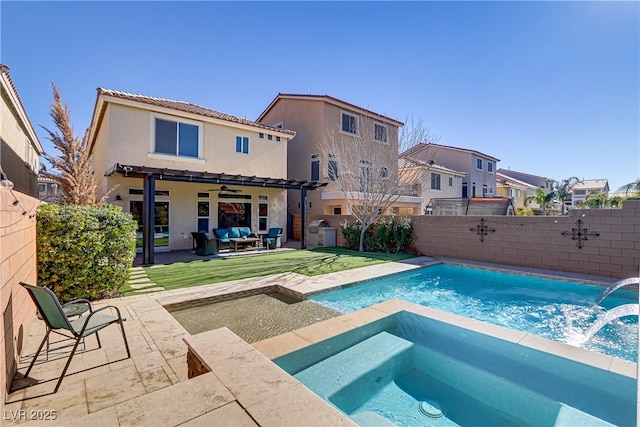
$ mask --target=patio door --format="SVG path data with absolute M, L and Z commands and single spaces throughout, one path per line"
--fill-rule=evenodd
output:
M 169 202 L 165 201 L 155 201 L 154 230 L 154 247 L 169 247 Z M 130 212 L 138 224 L 136 247 L 141 249 L 142 245 L 142 235 L 143 201 L 130 201 Z
M 251 203 L 235 202 L 218 202 L 218 228 L 239 227 L 251 227 Z

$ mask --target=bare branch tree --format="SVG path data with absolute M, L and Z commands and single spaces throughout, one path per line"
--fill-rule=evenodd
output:
M 410 182 L 417 182 L 418 176 L 413 180 L 407 175 L 422 171 L 420 169 L 398 172 L 399 153 L 421 142 L 432 140 L 429 130 L 423 125 L 421 120 L 415 121 L 412 117 L 409 124 L 396 133 L 394 126 L 381 123 L 367 116 L 359 115 L 354 118 L 345 132 L 343 122 L 321 144 L 322 161 L 327 165 L 328 190 L 338 190 L 342 193 L 349 212 L 361 227 L 359 250 L 364 252 L 364 238 L 368 229 L 385 215 L 390 213 L 392 207 L 401 196 L 416 195 Z
M 91 205 L 104 203 L 108 196 L 115 187 L 110 190 L 101 197 L 97 197 L 97 186 L 92 176 L 89 149 L 89 129 L 86 130 L 83 138 L 75 137 L 70 119 L 70 111 L 67 105 L 63 105 L 60 93 L 56 86 L 52 83 L 54 101 L 51 106 L 50 115 L 58 131 L 52 131 L 42 126 L 48 134 L 48 138 L 60 153 L 59 157 L 48 154 L 44 155 L 58 173 L 44 171 L 40 173 L 52 179 L 58 184 L 61 198 L 67 203 L 73 205 Z

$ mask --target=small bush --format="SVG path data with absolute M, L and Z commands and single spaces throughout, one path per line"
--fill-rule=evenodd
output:
M 123 212 L 120 207 L 112 205 L 92 206 L 79 206 L 48 204 L 39 207 L 37 217 L 38 275 L 38 285 L 50 287 L 62 302 L 78 298 L 95 299 L 106 297 L 119 293 L 129 276 L 129 270 L 135 256 L 135 234 L 137 224 L 130 214 Z
M 364 246 L 364 250 L 370 252 L 379 252 L 396 253 L 405 252 L 408 246 L 414 242 L 413 227 L 411 221 L 408 217 L 402 217 L 397 219 L 393 218 L 385 218 L 370 227 L 365 234 Z M 341 226 L 342 232 L 346 240 L 346 248 L 358 251 L 361 228 L 359 223 L 353 224 L 349 224 L 345 221 Z

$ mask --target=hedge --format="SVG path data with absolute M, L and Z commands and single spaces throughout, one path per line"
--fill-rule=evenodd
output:
M 414 242 L 413 227 L 410 218 L 406 217 L 393 217 L 389 218 L 384 218 L 367 229 L 365 234 L 364 247 L 365 252 L 378 252 L 397 253 L 406 252 L 408 247 Z M 359 246 L 361 226 L 359 223 L 351 224 L 345 222 L 341 224 L 341 229 L 346 241 L 345 247 L 354 250 L 358 250 Z
M 46 204 L 39 207 L 37 216 L 38 276 L 38 285 L 51 288 L 63 303 L 76 298 L 97 299 L 118 295 L 128 278 L 135 254 L 135 234 L 137 224 L 130 214 L 123 212 L 120 207 L 106 204 L 99 206 L 81 206 Z

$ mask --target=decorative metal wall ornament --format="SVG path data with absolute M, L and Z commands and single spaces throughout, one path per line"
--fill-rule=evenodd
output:
M 561 235 L 566 236 L 570 236 L 572 240 L 576 240 L 576 246 L 580 249 L 582 249 L 584 245 L 584 242 L 591 238 L 597 238 L 600 236 L 600 232 L 589 231 L 588 228 L 583 227 L 583 221 L 579 219 L 576 222 L 576 227 L 572 227 L 570 231 L 565 231 L 561 232 Z
M 481 218 L 480 222 L 479 226 L 478 224 L 475 228 L 470 228 L 469 230 L 473 232 L 475 231 L 477 235 L 481 236 L 480 237 L 480 242 L 484 242 L 485 238 L 488 234 L 489 233 L 494 233 L 496 230 L 492 228 L 488 228 L 484 219 L 485 218 Z

